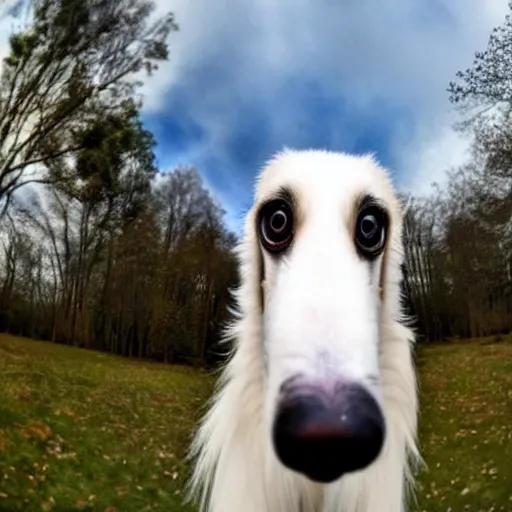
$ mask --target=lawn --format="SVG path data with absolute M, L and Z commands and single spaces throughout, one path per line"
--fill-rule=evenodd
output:
M 413 511 L 444 512 L 485 512 L 512 511 L 512 336 L 497 343 L 487 340 L 476 342 L 456 342 L 452 344 L 427 347 L 420 352 L 417 365 L 420 375 L 421 406 L 420 429 L 420 440 L 424 458 L 429 469 L 420 474 L 417 485 L 418 504 Z
M 43 511 L 64 512 L 91 510 L 114 512 L 173 511 L 189 510 L 181 504 L 186 472 L 182 460 L 201 406 L 211 391 L 211 380 L 201 371 L 137 361 L 80 349 L 0 335 L 0 511 Z
M 187 511 L 181 502 L 187 471 L 183 459 L 194 424 L 211 389 L 212 380 L 202 371 L 129 360 L 104 354 L 0 335 L 0 511 L 44 511 L 65 512 L 88 510 L 106 512 Z M 424 348 L 419 352 L 418 365 L 420 375 L 422 410 L 420 425 L 420 438 L 427 469 L 420 473 L 417 486 L 418 504 L 411 507 L 414 512 L 512 511 L 512 342 L 495 343 L 460 342 Z

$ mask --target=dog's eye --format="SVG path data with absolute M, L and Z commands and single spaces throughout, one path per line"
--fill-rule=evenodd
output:
M 264 248 L 269 252 L 276 253 L 283 251 L 289 246 L 293 237 L 293 215 L 292 208 L 284 200 L 274 200 L 267 203 L 261 208 L 259 218 L 259 237 Z
M 355 240 L 358 247 L 362 253 L 368 257 L 375 257 L 381 252 L 384 247 L 386 239 L 387 215 L 383 209 L 374 205 L 372 205 L 365 208 L 359 213 L 356 224 Z

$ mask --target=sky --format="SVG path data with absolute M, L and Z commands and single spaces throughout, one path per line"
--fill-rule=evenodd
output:
M 255 176 L 270 157 L 285 146 L 292 148 L 317 148 L 359 153 L 373 152 L 381 163 L 389 168 L 398 189 L 415 194 L 428 194 L 432 182 L 443 183 L 447 170 L 466 161 L 468 143 L 451 128 L 458 117 L 449 102 L 447 87 L 457 71 L 471 65 L 475 51 L 485 49 L 492 28 L 502 23 L 508 10 L 508 0 L 156 0 L 156 16 L 171 10 L 180 29 L 169 37 L 170 58 L 143 86 L 144 102 L 143 121 L 156 137 L 158 165 L 165 173 L 180 165 L 195 165 L 225 210 L 228 225 L 238 231 L 243 215 L 251 204 Z M 5 53 L 8 34 L 14 24 L 5 8 L 16 0 L 4 0 L 4 16 L 0 1 L 0 56 Z

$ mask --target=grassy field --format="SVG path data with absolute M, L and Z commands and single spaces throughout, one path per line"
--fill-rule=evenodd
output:
M 423 453 L 428 469 L 420 474 L 417 486 L 418 505 L 412 510 L 434 512 L 487 512 L 512 512 L 512 336 L 496 343 L 486 339 L 479 342 L 455 342 L 450 345 L 442 345 L 425 348 L 421 351 L 418 362 L 421 398 L 420 439 Z
M 90 510 L 106 512 L 188 511 L 181 503 L 187 470 L 182 460 L 202 404 L 211 391 L 212 380 L 202 371 L 138 362 L 103 354 L 0 335 L 0 511 L 44 511 L 65 512 Z M 415 511 L 443 512 L 486 511 L 512 511 L 512 341 L 496 343 L 460 343 L 424 348 L 419 355 L 422 406 L 421 443 L 428 468 L 419 475 L 417 494 L 418 503 L 411 508 Z
M 182 504 L 182 489 L 186 475 L 182 461 L 199 409 L 210 392 L 211 380 L 196 370 L 139 362 L 99 353 L 0 335 L 0 511 L 44 511 L 63 512 L 91 510 L 114 512 L 172 511 L 187 510 Z

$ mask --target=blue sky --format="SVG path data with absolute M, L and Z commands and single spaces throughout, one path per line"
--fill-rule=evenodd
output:
M 269 157 L 284 146 L 299 148 L 313 147 L 354 152 L 375 152 L 380 161 L 390 168 L 399 188 L 420 194 L 428 191 L 433 180 L 442 183 L 447 170 L 466 159 L 467 143 L 451 130 L 455 118 L 446 90 L 456 71 L 470 65 L 475 51 L 484 48 L 492 28 L 503 21 L 508 8 L 506 0 L 317 0 L 160 0 L 159 9 L 173 9 L 181 29 L 171 37 L 171 59 L 145 87 L 146 104 L 144 119 L 159 141 L 158 158 L 162 169 L 170 169 L 180 164 L 195 164 L 226 209 L 229 224 L 238 228 L 241 216 L 251 203 L 254 176 Z
M 379 160 L 391 169 L 395 181 L 401 189 L 419 193 L 427 192 L 432 181 L 442 182 L 447 170 L 466 159 L 467 143 L 451 130 L 456 116 L 450 107 L 446 90 L 456 71 L 470 65 L 475 51 L 484 48 L 492 28 L 503 21 L 508 8 L 505 0 L 157 0 L 157 14 L 169 10 L 175 13 L 180 30 L 170 37 L 170 59 L 144 86 L 145 105 L 142 119 L 156 136 L 158 161 L 162 171 L 170 171 L 178 165 L 195 165 L 226 210 L 230 227 L 239 228 L 241 216 L 250 205 L 254 176 L 273 153 L 285 146 L 297 148 L 323 148 L 353 152 L 375 152 Z M 8 19 L 0 20 L 0 37 L 7 38 Z

